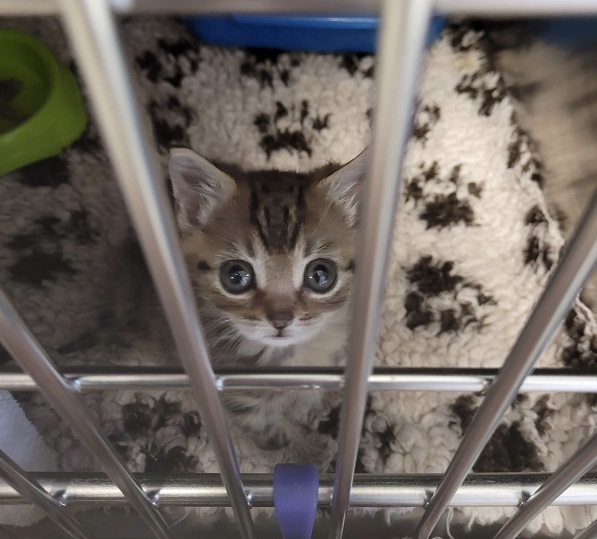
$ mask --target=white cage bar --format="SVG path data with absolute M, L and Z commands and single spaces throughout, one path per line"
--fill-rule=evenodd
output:
M 35 505 L 43 510 L 52 521 L 64 531 L 76 539 L 92 539 L 91 535 L 87 534 L 81 524 L 64 509 L 64 503 L 60 501 L 60 497 L 64 498 L 64 493 L 56 496 L 51 495 L 48 490 L 43 488 L 29 473 L 24 470 L 4 452 L 0 450 L 0 467 L 1 475 L 5 478 L 6 484 L 11 486 L 15 492 L 19 492 L 23 497 L 23 501 Z
M 534 518 L 547 507 L 552 504 L 554 500 L 572 484 L 591 470 L 597 461 L 597 435 L 594 435 L 589 441 L 578 450 L 563 464 L 549 478 L 530 498 L 522 503 L 520 509 L 500 530 L 494 539 L 512 539 L 518 536 L 530 522 Z
M 597 521 L 595 521 L 595 522 L 582 531 L 573 538 L 574 539 L 594 539 L 597 535 Z
M 497 369 L 413 369 L 387 368 L 374 370 L 368 379 L 368 391 L 425 391 L 466 392 L 484 394 L 497 374 Z M 253 370 L 215 370 L 215 378 L 218 391 L 248 390 L 263 389 L 284 391 L 288 389 L 338 391 L 344 388 L 343 369 L 331 368 L 304 371 L 300 369 L 267 370 L 257 373 Z M 109 372 L 82 368 L 75 372 L 64 372 L 64 376 L 75 390 L 82 393 L 97 391 L 192 390 L 187 375 L 179 369 L 115 369 Z M 556 369 L 537 369 L 527 377 L 519 389 L 519 393 L 546 392 L 585 393 L 597 393 L 597 374 L 581 373 Z M 0 370 L 0 390 L 19 392 L 30 392 L 39 390 L 34 380 L 27 374 L 18 371 Z
M 98 122 L 126 202 L 178 349 L 183 366 L 187 372 L 214 451 L 244 539 L 253 539 L 254 535 L 252 521 L 225 415 L 218 394 L 195 304 L 194 297 L 179 244 L 174 221 L 162 182 L 162 173 L 159 166 L 154 142 L 137 100 L 116 25 L 115 16 L 107 2 L 100 0 L 63 0 L 61 13 L 81 70 L 91 95 Z
M 507 0 L 501 1 L 457 0 L 346 0 L 340 7 L 336 0 L 201 0 L 0 0 L 0 15 L 61 15 L 84 75 L 107 147 L 176 341 L 186 371 L 157 375 L 149 371 L 61 375 L 5 297 L 0 294 L 0 340 L 28 374 L 0 373 L 0 388 L 21 391 L 39 390 L 85 440 L 112 480 L 87 476 L 26 474 L 8 459 L 1 459 L 0 474 L 10 479 L 0 484 L 0 503 L 22 503 L 33 496 L 54 516 L 65 513 L 58 492 L 68 492 L 67 502 L 131 503 L 160 538 L 173 537 L 156 506 L 156 492 L 161 503 L 232 506 L 245 539 L 255 536 L 246 495 L 255 504 L 271 505 L 271 476 L 240 476 L 217 391 L 254 388 L 344 389 L 350 396 L 342 410 L 336 478 L 323 477 L 319 503 L 332 506 L 331 538 L 340 539 L 347 507 L 425 506 L 426 510 L 417 532 L 417 539 L 427 539 L 447 506 L 487 505 L 523 506 L 497 537 L 510 538 L 547 504 L 597 504 L 597 476 L 590 475 L 570 486 L 597 458 L 593 439 L 551 477 L 539 474 L 469 475 L 470 469 L 518 391 L 596 391 L 597 377 L 585 374 L 530 371 L 597 261 L 597 194 L 500 373 L 494 371 L 458 372 L 451 371 L 371 372 L 389 240 L 400 176 L 401 155 L 407 139 L 423 36 L 432 9 L 452 15 L 501 16 L 543 16 L 597 13 L 595 0 Z M 213 374 L 175 232 L 173 219 L 163 192 L 153 144 L 135 96 L 115 23 L 115 13 L 281 12 L 316 11 L 372 12 L 382 7 L 382 27 L 377 74 L 379 95 L 374 132 L 373 164 L 366 191 L 355 296 L 356 301 L 349 366 L 344 373 L 332 370 L 295 373 L 225 373 Z M 179 479 L 132 476 L 80 405 L 77 393 L 97 390 L 122 389 L 193 389 L 219 462 L 222 476 L 194 475 Z M 353 476 L 354 465 L 367 390 L 410 390 L 487 392 L 445 476 Z M 596 535 L 596 523 L 577 536 L 586 539 Z M 69 532 L 74 537 L 86 536 L 76 526 Z
M 374 361 L 380 315 L 402 169 L 403 154 L 411 131 L 411 119 L 427 29 L 432 15 L 430 0 L 418 0 L 414 2 L 400 2 L 385 0 L 382 4 L 380 34 L 378 38 L 377 109 L 374 116 L 372 144 L 369 150 L 370 166 L 361 203 L 361 213 L 356 248 L 356 264 L 355 289 L 352 310 L 360 316 L 352 316 L 349 347 L 346 363 L 343 405 L 341 410 L 333 501 L 332 506 L 330 539 L 342 538 L 360 440 L 368 386 L 368 380 Z
M 126 496 L 132 505 L 151 528 L 155 535 L 161 539 L 174 539 L 168 527 L 153 501 L 141 488 L 127 469 L 125 464 L 98 428 L 67 380 L 62 377 L 52 361 L 39 344 L 24 322 L 18 315 L 3 292 L 0 290 L 0 341 L 25 371 L 29 373 L 48 401 L 69 424 L 87 445 L 103 468 L 106 473 Z
M 428 539 L 457 489 L 471 469 L 516 395 L 520 387 L 556 331 L 585 282 L 593 270 L 597 261 L 597 195 L 596 191 L 569 245 L 552 275 L 498 375 L 491 384 L 481 405 L 475 414 L 438 488 L 427 506 L 416 533 L 417 539 Z
M 356 474 L 350 496 L 350 506 L 362 508 L 422 508 L 427 501 L 429 491 L 434 491 L 441 479 L 441 474 L 400 474 L 392 475 Z M 549 477 L 548 473 L 503 473 L 499 474 L 470 474 L 451 501 L 450 507 L 517 507 L 539 488 Z M 136 479 L 146 492 L 159 493 L 160 504 L 164 506 L 207 507 L 230 507 L 230 501 L 219 474 L 135 474 Z M 69 473 L 38 473 L 31 476 L 52 496 L 63 496 L 68 506 L 119 507 L 128 505 L 127 499 L 117 487 L 102 474 L 94 473 L 77 474 Z M 590 474 L 568 488 L 554 500 L 553 505 L 570 507 L 597 504 L 597 474 Z M 254 507 L 273 507 L 272 474 L 242 474 L 243 483 Z M 321 474 L 317 505 L 321 507 L 331 507 L 334 477 L 330 474 Z M 7 483 L 0 480 L 0 503 L 8 505 L 19 505 L 27 503 L 27 499 Z

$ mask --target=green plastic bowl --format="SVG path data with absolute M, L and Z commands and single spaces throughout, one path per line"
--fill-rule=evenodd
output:
M 86 128 L 88 119 L 84 101 L 73 74 L 55 58 L 53 54 L 35 38 L 22 32 L 10 30 L 0 30 L 0 175 L 4 174 L 46 158 L 56 155 L 79 138 Z M 19 89 L 15 96 L 6 94 L 7 87 Z M 13 112 L 21 118 L 15 121 Z

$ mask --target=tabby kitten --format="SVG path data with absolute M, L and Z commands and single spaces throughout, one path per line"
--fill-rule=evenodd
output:
M 354 237 L 358 214 L 359 187 L 366 167 L 364 152 L 344 167 L 329 165 L 307 174 L 275 171 L 246 172 L 229 165 L 214 165 L 188 149 L 174 149 L 169 166 L 183 248 L 196 291 L 199 309 L 214 365 L 328 366 L 342 363 L 345 353 L 354 267 Z M 276 449 L 290 444 L 298 460 L 316 461 L 324 449 L 315 431 L 317 410 L 324 406 L 321 392 L 226 392 L 225 401 L 236 423 L 252 434 L 261 448 Z

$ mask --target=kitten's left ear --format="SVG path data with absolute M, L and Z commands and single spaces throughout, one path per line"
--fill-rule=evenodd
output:
M 369 164 L 369 152 L 367 147 L 356 157 L 337 171 L 322 181 L 321 186 L 326 189 L 328 198 L 333 202 L 338 205 L 343 212 L 350 228 L 357 226 L 358 220 L 361 186 Z

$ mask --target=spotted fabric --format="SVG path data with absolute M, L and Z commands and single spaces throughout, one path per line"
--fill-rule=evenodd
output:
M 429 50 L 417 100 L 412 137 L 408 145 L 376 355 L 378 366 L 431 367 L 500 367 L 560 255 L 564 243 L 556 221 L 549 213 L 541 190 L 542 166 L 529 134 L 518 125 L 516 103 L 486 53 L 486 35 L 467 26 L 451 26 Z M 274 168 L 301 171 L 330 161 L 347 162 L 369 143 L 373 104 L 374 58 L 366 55 L 329 55 L 218 48 L 199 43 L 178 21 L 134 17 L 123 22 L 123 36 L 164 166 L 169 148 L 187 145 L 205 157 L 254 169 Z M 175 365 L 175 358 L 165 358 L 151 334 L 140 338 L 133 323 L 129 333 L 105 341 L 95 338 L 119 302 L 105 290 L 132 270 L 119 264 L 118 250 L 134 236 L 94 122 L 82 138 L 59 156 L 22 169 L 0 180 L 0 281 L 34 332 L 61 366 Z M 483 396 L 466 394 L 379 392 L 369 396 L 356 470 L 361 473 L 444 472 Z M 189 392 L 107 393 L 88 395 L 83 400 L 134 472 L 217 471 L 217 464 L 202 421 Z M 594 396 L 527 394 L 515 401 L 473 469 L 480 472 L 550 471 L 570 455 L 595 429 Z M 597 329 L 591 313 L 578 301 L 539 365 L 592 371 L 597 365 Z M 64 470 L 94 470 L 97 466 L 63 422 L 37 396 L 21 401 L 30 418 L 58 453 Z M 534 532 L 542 525 L 555 534 L 582 527 L 597 516 L 597 509 L 580 507 L 549 509 L 531 524 Z M 267 472 L 288 458 L 288 451 L 260 451 L 246 435 L 232 431 L 244 472 Z M 314 424 L 330 444 L 322 470 L 332 471 L 338 427 L 338 407 L 318 409 Z M 57 24 L 26 20 L 15 23 L 41 36 L 66 63 L 71 59 Z M 462 509 L 462 515 L 484 524 L 497 521 L 513 511 L 499 508 Z M 199 519 L 221 510 L 203 508 L 195 513 Z

